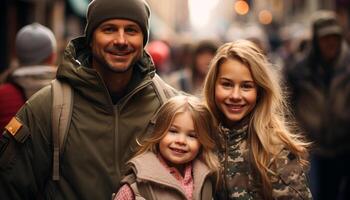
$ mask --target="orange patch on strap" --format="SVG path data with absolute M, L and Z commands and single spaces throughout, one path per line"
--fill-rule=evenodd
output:
M 23 126 L 21 122 L 18 122 L 20 121 L 16 118 L 14 116 L 6 126 L 5 128 L 11 135 L 15 136 L 17 133 L 22 127 Z

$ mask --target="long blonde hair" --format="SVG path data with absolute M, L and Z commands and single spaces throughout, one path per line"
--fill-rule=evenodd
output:
M 215 102 L 215 86 L 220 65 L 228 59 L 236 59 L 244 64 L 248 67 L 255 82 L 258 88 L 257 103 L 251 114 L 249 121 L 248 137 L 247 142 L 250 149 L 250 162 L 261 180 L 262 186 L 262 194 L 265 199 L 272 199 L 272 188 L 270 179 L 267 173 L 274 173 L 269 167 L 270 161 L 273 160 L 273 165 L 278 152 L 284 148 L 288 149 L 295 155 L 302 165 L 307 165 L 308 163 L 306 159 L 308 143 L 304 141 L 300 134 L 296 134 L 296 126 L 292 122 L 290 113 L 287 106 L 285 94 L 282 92 L 279 74 L 271 64 L 267 60 L 262 51 L 255 46 L 252 42 L 245 40 L 237 40 L 237 41 L 224 44 L 218 50 L 216 55 L 211 62 L 209 71 L 204 84 L 204 96 L 206 104 L 213 115 L 217 123 L 222 122 L 225 117 L 218 108 Z
M 180 113 L 189 112 L 192 117 L 197 135 L 198 140 L 201 145 L 201 149 L 198 154 L 196 158 L 201 159 L 218 179 L 219 168 L 220 164 L 216 155 L 213 151 L 215 147 L 215 143 L 211 135 L 214 129 L 213 126 L 213 120 L 212 116 L 206 106 L 197 97 L 184 95 L 183 95 L 173 97 L 166 102 L 160 109 L 158 113 L 153 134 L 149 138 L 145 138 L 141 143 L 140 148 L 137 152 L 135 156 L 139 155 L 147 151 L 153 151 L 156 155 L 159 151 L 159 143 L 161 139 L 165 137 L 173 121 L 175 116 Z

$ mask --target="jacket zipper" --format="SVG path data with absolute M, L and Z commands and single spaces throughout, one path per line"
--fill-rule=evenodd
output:
M 119 136 L 119 129 L 118 131 L 119 123 L 119 119 L 120 111 L 122 108 L 129 100 L 133 95 L 137 93 L 144 88 L 151 84 L 151 82 L 150 80 L 146 80 L 144 83 L 136 87 L 135 89 L 122 99 L 122 103 L 118 103 L 114 105 L 113 106 L 114 110 L 115 124 L 114 131 L 114 138 L 115 136 L 114 143 L 115 141 L 114 150 L 114 164 L 116 172 L 117 174 L 120 170 L 119 167 L 119 163 L 118 162 L 116 162 L 120 160 L 118 152 Z M 118 174 L 119 178 L 121 175 L 122 174 Z

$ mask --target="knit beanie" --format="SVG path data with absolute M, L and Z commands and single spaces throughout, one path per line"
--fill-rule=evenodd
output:
M 93 32 L 101 23 L 107 20 L 112 19 L 125 19 L 133 21 L 137 23 L 140 27 L 143 33 L 143 38 L 144 36 L 143 42 L 144 46 L 148 43 L 149 29 L 150 8 L 145 0 L 94 0 L 89 4 L 86 16 L 87 22 L 85 29 L 85 34 L 88 43 L 90 43 Z
M 320 10 L 314 14 L 313 19 L 313 31 L 317 38 L 329 35 L 342 35 L 342 29 L 340 25 L 337 21 L 335 13 L 333 11 L 325 10 Z
M 56 51 L 57 43 L 54 35 L 51 30 L 44 26 L 38 23 L 31 23 L 33 24 L 27 25 L 20 29 L 16 36 L 15 47 L 17 56 L 21 65 L 34 65 L 42 63 L 46 59 L 54 52 Z

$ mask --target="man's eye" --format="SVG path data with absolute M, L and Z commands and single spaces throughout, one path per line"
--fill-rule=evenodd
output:
M 107 33 L 111 33 L 114 32 L 115 29 L 111 27 L 105 27 L 104 29 L 103 27 L 103 32 Z
M 126 28 L 125 31 L 129 33 L 137 33 L 137 30 L 133 28 Z

